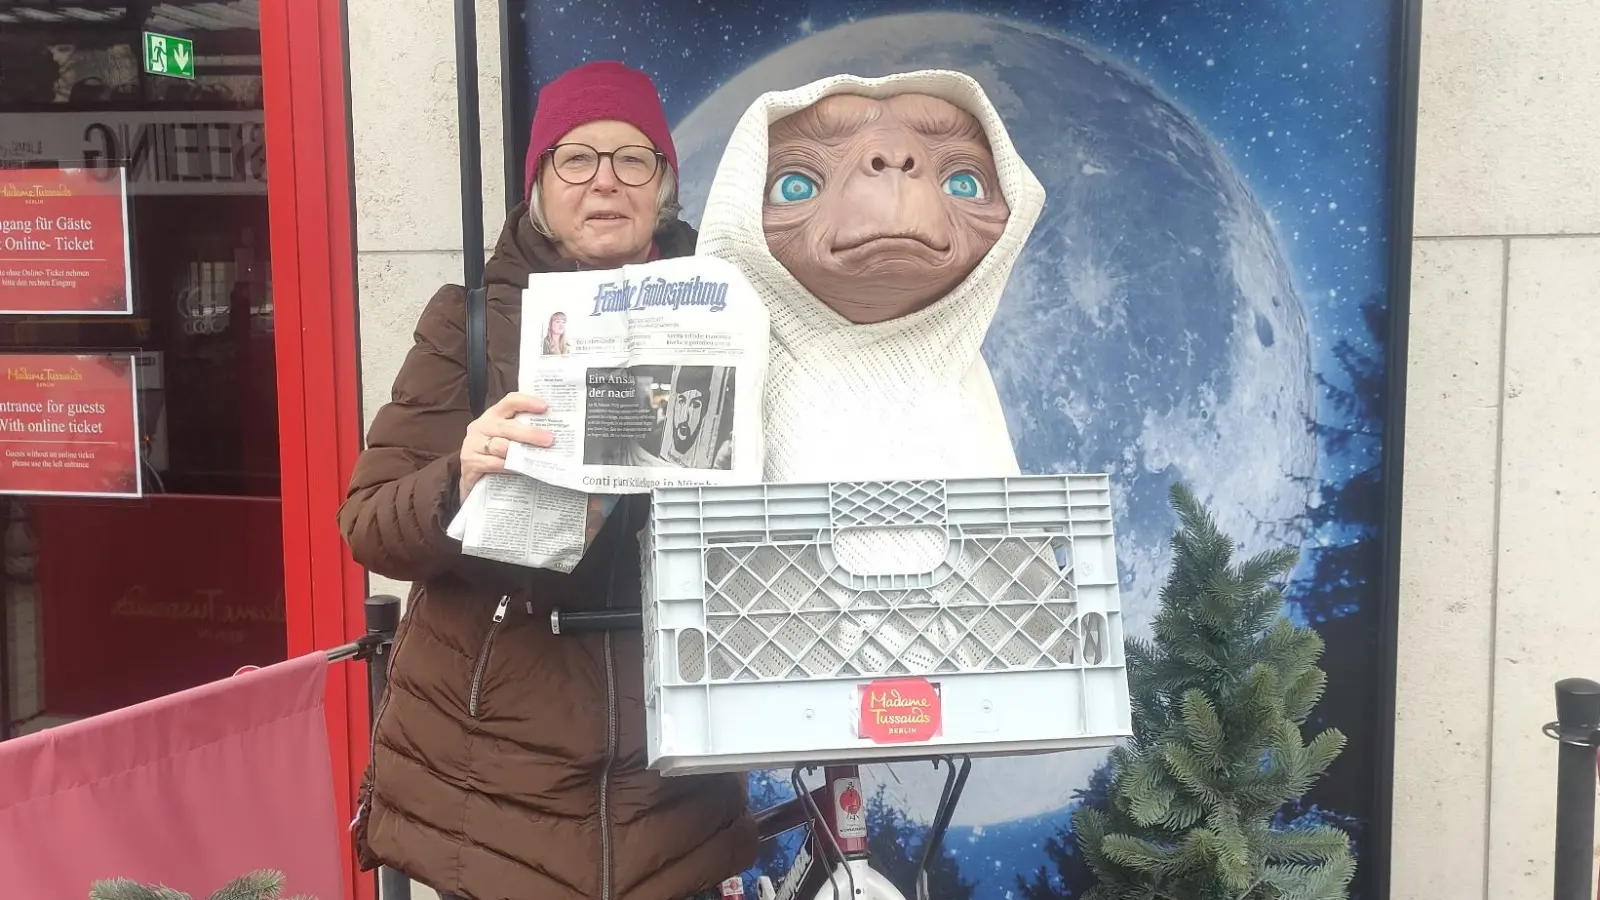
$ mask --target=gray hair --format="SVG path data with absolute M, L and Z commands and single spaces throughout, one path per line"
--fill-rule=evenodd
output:
M 678 201 L 678 188 L 677 179 L 673 170 L 669 165 L 662 165 L 656 198 L 657 206 L 657 214 L 655 226 L 657 230 L 676 219 L 681 211 L 681 206 Z M 528 202 L 528 219 L 536 231 L 547 238 L 554 238 L 543 207 L 539 187 L 539 177 L 536 175 Z

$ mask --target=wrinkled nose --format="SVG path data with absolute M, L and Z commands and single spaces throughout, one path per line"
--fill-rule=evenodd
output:
M 871 154 L 869 165 L 874 172 L 882 172 L 892 169 L 908 174 L 912 172 L 916 165 L 915 155 L 908 150 L 899 150 Z
M 911 175 L 916 171 L 918 164 L 917 154 L 911 143 L 903 138 L 883 137 L 868 147 L 864 156 L 865 170 L 875 174 L 887 173 Z
M 939 186 L 924 174 L 930 167 L 921 162 L 911 152 L 868 153 L 841 187 L 842 208 L 849 210 L 848 223 L 841 229 L 840 238 L 846 246 L 873 237 L 899 236 L 918 237 L 933 246 L 942 248 L 948 245 L 947 222 Z
M 852 195 L 851 207 L 855 214 L 879 221 L 879 227 L 895 231 L 912 229 L 920 217 L 932 214 L 937 198 L 931 190 L 929 166 L 920 157 L 918 144 L 908 136 L 894 129 L 873 136 L 861 149 L 850 176 L 847 192 Z

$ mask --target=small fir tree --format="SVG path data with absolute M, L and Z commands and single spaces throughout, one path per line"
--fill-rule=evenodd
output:
M 243 875 L 211 894 L 209 900 L 279 900 L 285 877 L 283 873 L 270 870 L 260 870 Z M 143 884 L 127 879 L 117 878 L 98 881 L 92 885 L 89 894 L 90 900 L 193 900 L 188 894 L 164 886 Z M 301 895 L 287 900 L 317 900 L 309 895 Z
M 1232 562 L 1234 546 L 1185 486 L 1178 484 L 1170 492 L 1181 526 L 1174 538 L 1172 570 L 1162 590 L 1151 642 L 1130 640 L 1127 649 L 1134 738 L 1112 752 L 1113 777 L 1106 809 L 1081 808 L 1074 814 L 1074 830 L 1097 884 L 1084 895 L 1087 900 L 1345 900 L 1355 867 L 1349 836 L 1325 824 L 1276 830 L 1271 822 L 1281 806 L 1304 795 L 1344 748 L 1345 736 L 1330 728 L 1304 744 L 1300 728 L 1322 695 L 1326 678 L 1317 664 L 1324 645 L 1316 632 L 1282 617 L 1282 596 L 1272 583 L 1293 569 L 1297 556 L 1292 548 L 1266 552 L 1237 565 Z

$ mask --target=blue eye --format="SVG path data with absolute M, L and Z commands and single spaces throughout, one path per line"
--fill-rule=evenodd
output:
M 965 199 L 983 199 L 985 195 L 982 183 L 976 175 L 970 172 L 963 171 L 952 175 L 945 180 L 943 187 L 946 192 L 952 196 Z
M 813 179 L 800 173 L 792 172 L 783 174 L 773 185 L 768 196 L 768 202 L 775 204 L 787 204 L 803 202 L 812 199 L 817 195 L 819 187 Z

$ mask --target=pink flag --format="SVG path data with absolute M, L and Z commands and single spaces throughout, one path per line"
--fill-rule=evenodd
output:
M 0 875 L 6 897 L 86 899 L 93 880 L 115 877 L 160 884 L 203 898 L 246 872 L 271 868 L 287 875 L 284 896 L 305 892 L 322 900 L 340 900 L 344 895 L 340 845 L 323 703 L 327 660 L 318 653 L 0 744 Z

